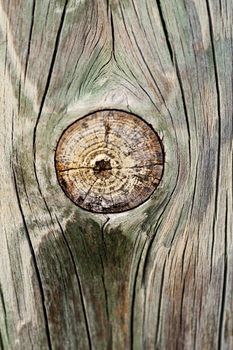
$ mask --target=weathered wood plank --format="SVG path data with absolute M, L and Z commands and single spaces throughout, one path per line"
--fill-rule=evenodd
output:
M 0 205 L 1 225 L 0 256 L 0 349 L 233 349 L 232 204 L 232 15 L 233 5 L 230 0 L 166 0 L 162 1 L 144 0 L 78 0 L 10 1 L 0 0 L 0 131 L 1 159 Z M 87 213 L 73 204 L 63 193 L 57 181 L 54 165 L 54 153 L 61 134 L 72 122 L 94 111 L 107 108 L 124 110 L 139 115 L 157 131 L 165 146 L 165 170 L 161 183 L 152 197 L 145 204 L 126 213 L 105 215 Z

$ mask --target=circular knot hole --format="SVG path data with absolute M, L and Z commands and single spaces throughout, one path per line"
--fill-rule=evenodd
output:
M 94 174 L 98 177 L 107 177 L 108 172 L 112 170 L 111 161 L 109 160 L 105 160 L 103 159 L 99 161 L 96 161 L 94 166 L 93 168 Z

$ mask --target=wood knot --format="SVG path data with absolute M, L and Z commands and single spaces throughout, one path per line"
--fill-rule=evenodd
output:
M 106 160 L 102 159 L 102 160 L 96 162 L 93 168 L 94 173 L 96 177 L 100 177 L 105 178 L 109 177 L 112 174 L 110 173 L 112 169 L 111 165 L 111 161 L 110 160 Z
M 115 110 L 105 110 L 88 115 L 78 120 L 66 129 L 59 140 L 55 154 L 55 163 L 58 182 L 67 196 L 77 205 L 84 209 L 98 213 L 113 213 L 122 212 L 136 207 L 146 201 L 157 187 L 163 174 L 164 154 L 161 142 L 157 134 L 150 125 L 135 115 Z

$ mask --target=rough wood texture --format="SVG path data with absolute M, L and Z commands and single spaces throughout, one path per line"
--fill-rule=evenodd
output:
M 122 212 L 136 207 L 148 199 L 157 187 L 162 176 L 164 164 L 164 156 L 161 142 L 152 127 L 136 116 L 122 111 L 100 111 L 80 119 L 67 128 L 60 139 L 55 154 L 55 164 L 59 183 L 68 197 L 76 204 L 83 208 L 96 213 L 111 213 Z
M 233 0 L 68 0 L 0 0 L 0 111 L 1 129 L 0 136 L 1 154 L 0 210 L 1 220 L 0 264 L 0 349 L 233 349 L 233 254 L 232 221 L 232 35 Z M 80 115 L 86 115 L 96 110 L 113 108 L 135 113 L 151 124 L 163 141 L 166 155 L 165 171 L 160 185 L 153 196 L 143 206 L 122 214 L 102 215 L 88 213 L 77 207 L 64 195 L 57 181 L 54 165 L 54 151 L 62 132 Z

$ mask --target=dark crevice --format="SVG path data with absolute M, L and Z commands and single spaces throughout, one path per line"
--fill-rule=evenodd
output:
M 102 272 L 102 281 L 104 293 L 105 299 L 105 305 L 106 315 L 108 323 L 108 342 L 107 349 L 112 349 L 112 327 L 110 317 L 109 306 L 109 302 L 108 293 L 105 280 L 105 271 L 103 259 L 101 254 L 100 253 L 100 257 Z
M 8 341 L 10 339 L 9 336 L 8 324 L 7 319 L 7 314 L 5 302 L 3 293 L 2 288 L 0 283 L 0 300 L 2 305 L 3 311 L 4 320 L 6 333 Z
M 106 220 L 102 226 L 101 231 L 101 239 L 103 244 L 103 248 L 100 249 L 100 253 L 99 253 L 102 271 L 102 282 L 104 291 L 105 301 L 105 307 L 108 324 L 108 342 L 107 349 L 112 349 L 112 338 L 113 338 L 111 321 L 110 317 L 109 306 L 109 302 L 108 291 L 106 286 L 105 277 L 105 270 L 103 257 L 101 252 L 104 250 L 105 252 L 105 256 L 106 258 L 107 249 L 104 236 L 105 234 L 105 228 L 108 223 L 110 219 L 110 217 L 107 217 Z
M 104 247 L 105 253 L 107 253 L 107 249 L 105 241 L 105 235 L 104 237 L 105 233 L 105 229 L 107 225 L 110 220 L 110 217 L 106 216 L 105 215 L 106 219 L 106 220 L 103 224 L 101 230 L 101 236 Z
M 158 306 L 157 321 L 156 326 L 155 341 L 156 346 L 158 343 L 158 338 L 160 327 L 160 320 L 161 310 L 162 304 L 163 290 L 165 275 L 166 259 L 163 266 L 163 268 L 161 277 L 160 286 L 159 297 L 158 302 Z M 156 348 L 158 348 L 157 345 Z
M 0 350 L 4 350 L 4 346 L 3 343 L 1 329 L 0 331 Z
M 111 32 L 112 40 L 112 55 L 114 59 L 114 61 L 116 61 L 115 50 L 115 31 L 113 17 L 112 12 L 111 10 L 110 17 Z
M 102 275 L 102 281 L 104 293 L 105 299 L 105 307 L 108 324 L 108 349 L 111 349 L 112 347 L 112 327 L 111 323 L 110 318 L 109 306 L 108 293 L 105 281 L 105 276 L 103 260 L 101 256 L 100 257 L 103 274 Z
M 66 0 L 61 17 L 60 23 L 55 41 L 54 51 L 53 52 L 49 70 L 45 87 L 43 96 L 42 97 L 39 111 L 38 116 L 34 130 L 35 133 L 42 111 L 48 91 L 50 84 L 53 71 L 55 62 L 57 55 L 61 37 L 62 29 L 63 28 L 66 11 L 68 0 Z
M 32 210 L 29 196 L 28 195 L 27 188 L 24 175 L 23 171 L 23 167 L 21 165 L 20 167 L 21 173 L 21 177 L 24 190 L 24 192 L 26 196 L 28 205 L 32 213 Z
M 189 165 L 191 165 L 191 146 L 190 141 L 191 139 L 190 128 L 188 114 L 188 110 L 186 104 L 185 95 L 182 80 L 180 72 L 176 59 L 175 60 L 175 66 L 178 80 L 180 88 L 182 101 L 183 103 L 185 119 L 187 128 L 188 138 L 188 143 L 189 161 Z
M 188 241 L 188 237 L 187 236 L 185 243 L 181 257 L 181 276 L 183 276 L 184 270 L 184 263 L 185 255 L 189 239 Z
M 32 257 L 33 265 L 34 266 L 38 284 L 39 289 L 41 298 L 41 302 L 43 311 L 45 326 L 46 335 L 48 344 L 48 348 L 51 350 L 52 346 L 49 328 L 49 322 L 46 308 L 45 295 L 43 287 L 42 279 L 41 278 L 39 268 L 37 264 L 36 255 L 32 244 L 25 217 L 23 211 L 20 199 L 20 196 L 17 184 L 15 171 L 13 167 L 12 168 L 13 180 L 15 189 L 16 197 L 21 216 L 23 223 L 25 231 L 26 240 L 27 240 L 30 251 Z
M 102 161 L 97 161 L 95 165 L 93 166 L 86 166 L 74 167 L 60 170 L 57 172 L 61 173 L 69 171 L 84 169 L 86 169 L 93 170 L 94 172 L 98 171 L 98 169 L 100 166 L 101 162 L 105 162 L 101 164 L 106 164 L 106 167 L 104 167 L 100 170 L 106 170 L 104 171 L 110 170 L 108 171 L 115 169 L 148 169 L 153 168 L 158 165 L 163 166 L 163 163 L 157 162 L 159 163 L 150 164 L 146 164 L 141 166 L 137 165 L 126 167 L 128 166 L 113 166 L 111 165 L 110 160 L 104 161 L 106 160 L 100 160 Z M 139 151 L 135 151 L 135 153 L 137 152 Z
M 218 145 L 217 154 L 217 162 L 216 181 L 215 204 L 215 209 L 213 225 L 212 229 L 213 239 L 212 237 L 211 256 L 211 261 L 210 280 L 212 276 L 212 266 L 214 266 L 213 261 L 214 252 L 215 240 L 215 232 L 217 220 L 218 206 L 219 183 L 220 175 L 221 150 L 221 114 L 220 91 L 220 87 L 217 68 L 217 63 L 214 45 L 214 35 L 213 26 L 210 7 L 209 2 L 209 0 L 206 0 L 207 12 L 209 23 L 210 39 L 213 58 L 213 62 L 215 78 L 216 90 L 217 98 L 218 120 L 218 134 L 217 141 Z
M 54 50 L 53 52 L 49 70 L 46 83 L 40 105 L 39 111 L 35 125 L 33 132 L 33 144 L 34 158 L 34 162 L 35 164 L 36 156 L 36 136 L 38 124 L 41 116 L 44 105 L 48 91 L 50 84 L 52 75 L 57 54 L 60 42 L 61 35 L 65 17 L 67 5 L 69 0 L 66 0 L 61 17 L 60 23 L 57 34 L 55 42 Z M 36 168 L 35 171 L 36 173 Z
M 56 219 L 64 240 L 66 246 L 70 255 L 71 259 L 73 265 L 76 278 L 78 285 L 81 302 L 83 312 L 85 323 L 86 330 L 87 334 L 88 344 L 90 349 L 93 349 L 93 345 L 92 345 L 90 329 L 87 315 L 87 311 L 85 307 L 84 296 L 84 294 L 82 288 L 81 282 L 77 268 L 74 256 L 68 241 L 66 237 L 65 233 L 58 218 L 55 213 L 55 215 Z
M 218 336 L 218 349 L 220 350 L 222 347 L 222 339 L 224 332 L 224 314 L 226 299 L 227 280 L 228 268 L 228 257 L 227 253 L 228 241 L 227 237 L 228 219 L 228 198 L 226 195 L 226 204 L 225 223 L 225 227 L 224 248 L 224 253 L 223 274 L 222 291 L 221 298 L 220 313 L 219 317 Z
M 195 171 L 194 186 L 192 195 L 190 211 L 190 218 L 192 217 L 193 209 L 194 209 L 195 199 L 197 189 L 198 181 L 199 162 L 199 155 L 195 166 Z M 198 211 L 199 213 L 199 210 Z M 199 215 L 198 216 L 199 218 Z
M 45 87 L 43 96 L 42 97 L 38 115 L 37 118 L 33 132 L 33 150 L 34 160 L 33 164 L 35 176 L 39 192 L 49 214 L 52 221 L 51 211 L 50 213 L 50 211 L 46 201 L 42 193 L 37 173 L 36 166 L 36 143 L 37 129 L 42 112 L 45 101 L 48 91 L 50 84 L 54 66 L 57 54 L 60 41 L 61 34 L 64 22 L 66 11 L 67 5 L 69 0 L 66 0 L 63 10 L 60 23 L 56 37 L 54 49 L 47 79 Z
M 24 75 L 24 79 L 26 79 L 27 72 L 29 60 L 30 53 L 31 49 L 31 45 L 32 35 L 34 24 L 34 19 L 36 3 L 36 0 L 33 0 L 32 3 L 32 7 L 31 22 L 29 34 L 28 44 L 28 48 L 26 58 L 25 70 Z
M 8 36 L 6 31 L 5 43 L 6 42 L 5 50 L 5 54 L 4 67 L 4 76 L 7 76 L 8 60 Z
M 183 310 L 184 300 L 185 288 L 185 284 L 186 280 L 184 276 L 183 285 L 181 291 L 182 291 L 181 295 L 180 310 L 179 320 L 180 324 L 179 327 L 180 325 L 180 332 L 182 332 L 183 316 L 182 318 L 183 314 L 182 312 Z
M 134 335 L 134 322 L 135 308 L 136 294 L 137 278 L 139 274 L 139 270 L 141 262 L 142 255 L 144 251 L 144 249 L 147 241 L 146 239 L 141 249 L 141 252 L 139 257 L 137 263 L 135 274 L 133 279 L 133 283 L 131 295 L 131 302 L 130 311 L 131 309 L 130 316 L 130 326 L 129 330 L 130 334 L 129 333 L 130 345 L 130 349 L 132 350 L 135 348 Z
M 21 105 L 21 80 L 19 80 L 18 89 L 18 96 L 17 100 L 19 101 L 17 101 L 18 105 L 18 115 L 20 115 Z
M 163 14 L 160 0 L 157 0 L 157 4 L 160 17 L 162 26 L 163 28 L 166 41 L 167 46 L 170 56 L 172 63 L 173 61 L 173 52 L 171 44 L 169 38 L 169 36 L 165 20 Z
M 107 15 L 109 15 L 109 12 L 110 5 L 109 1 L 111 0 L 106 0 L 106 5 Z

